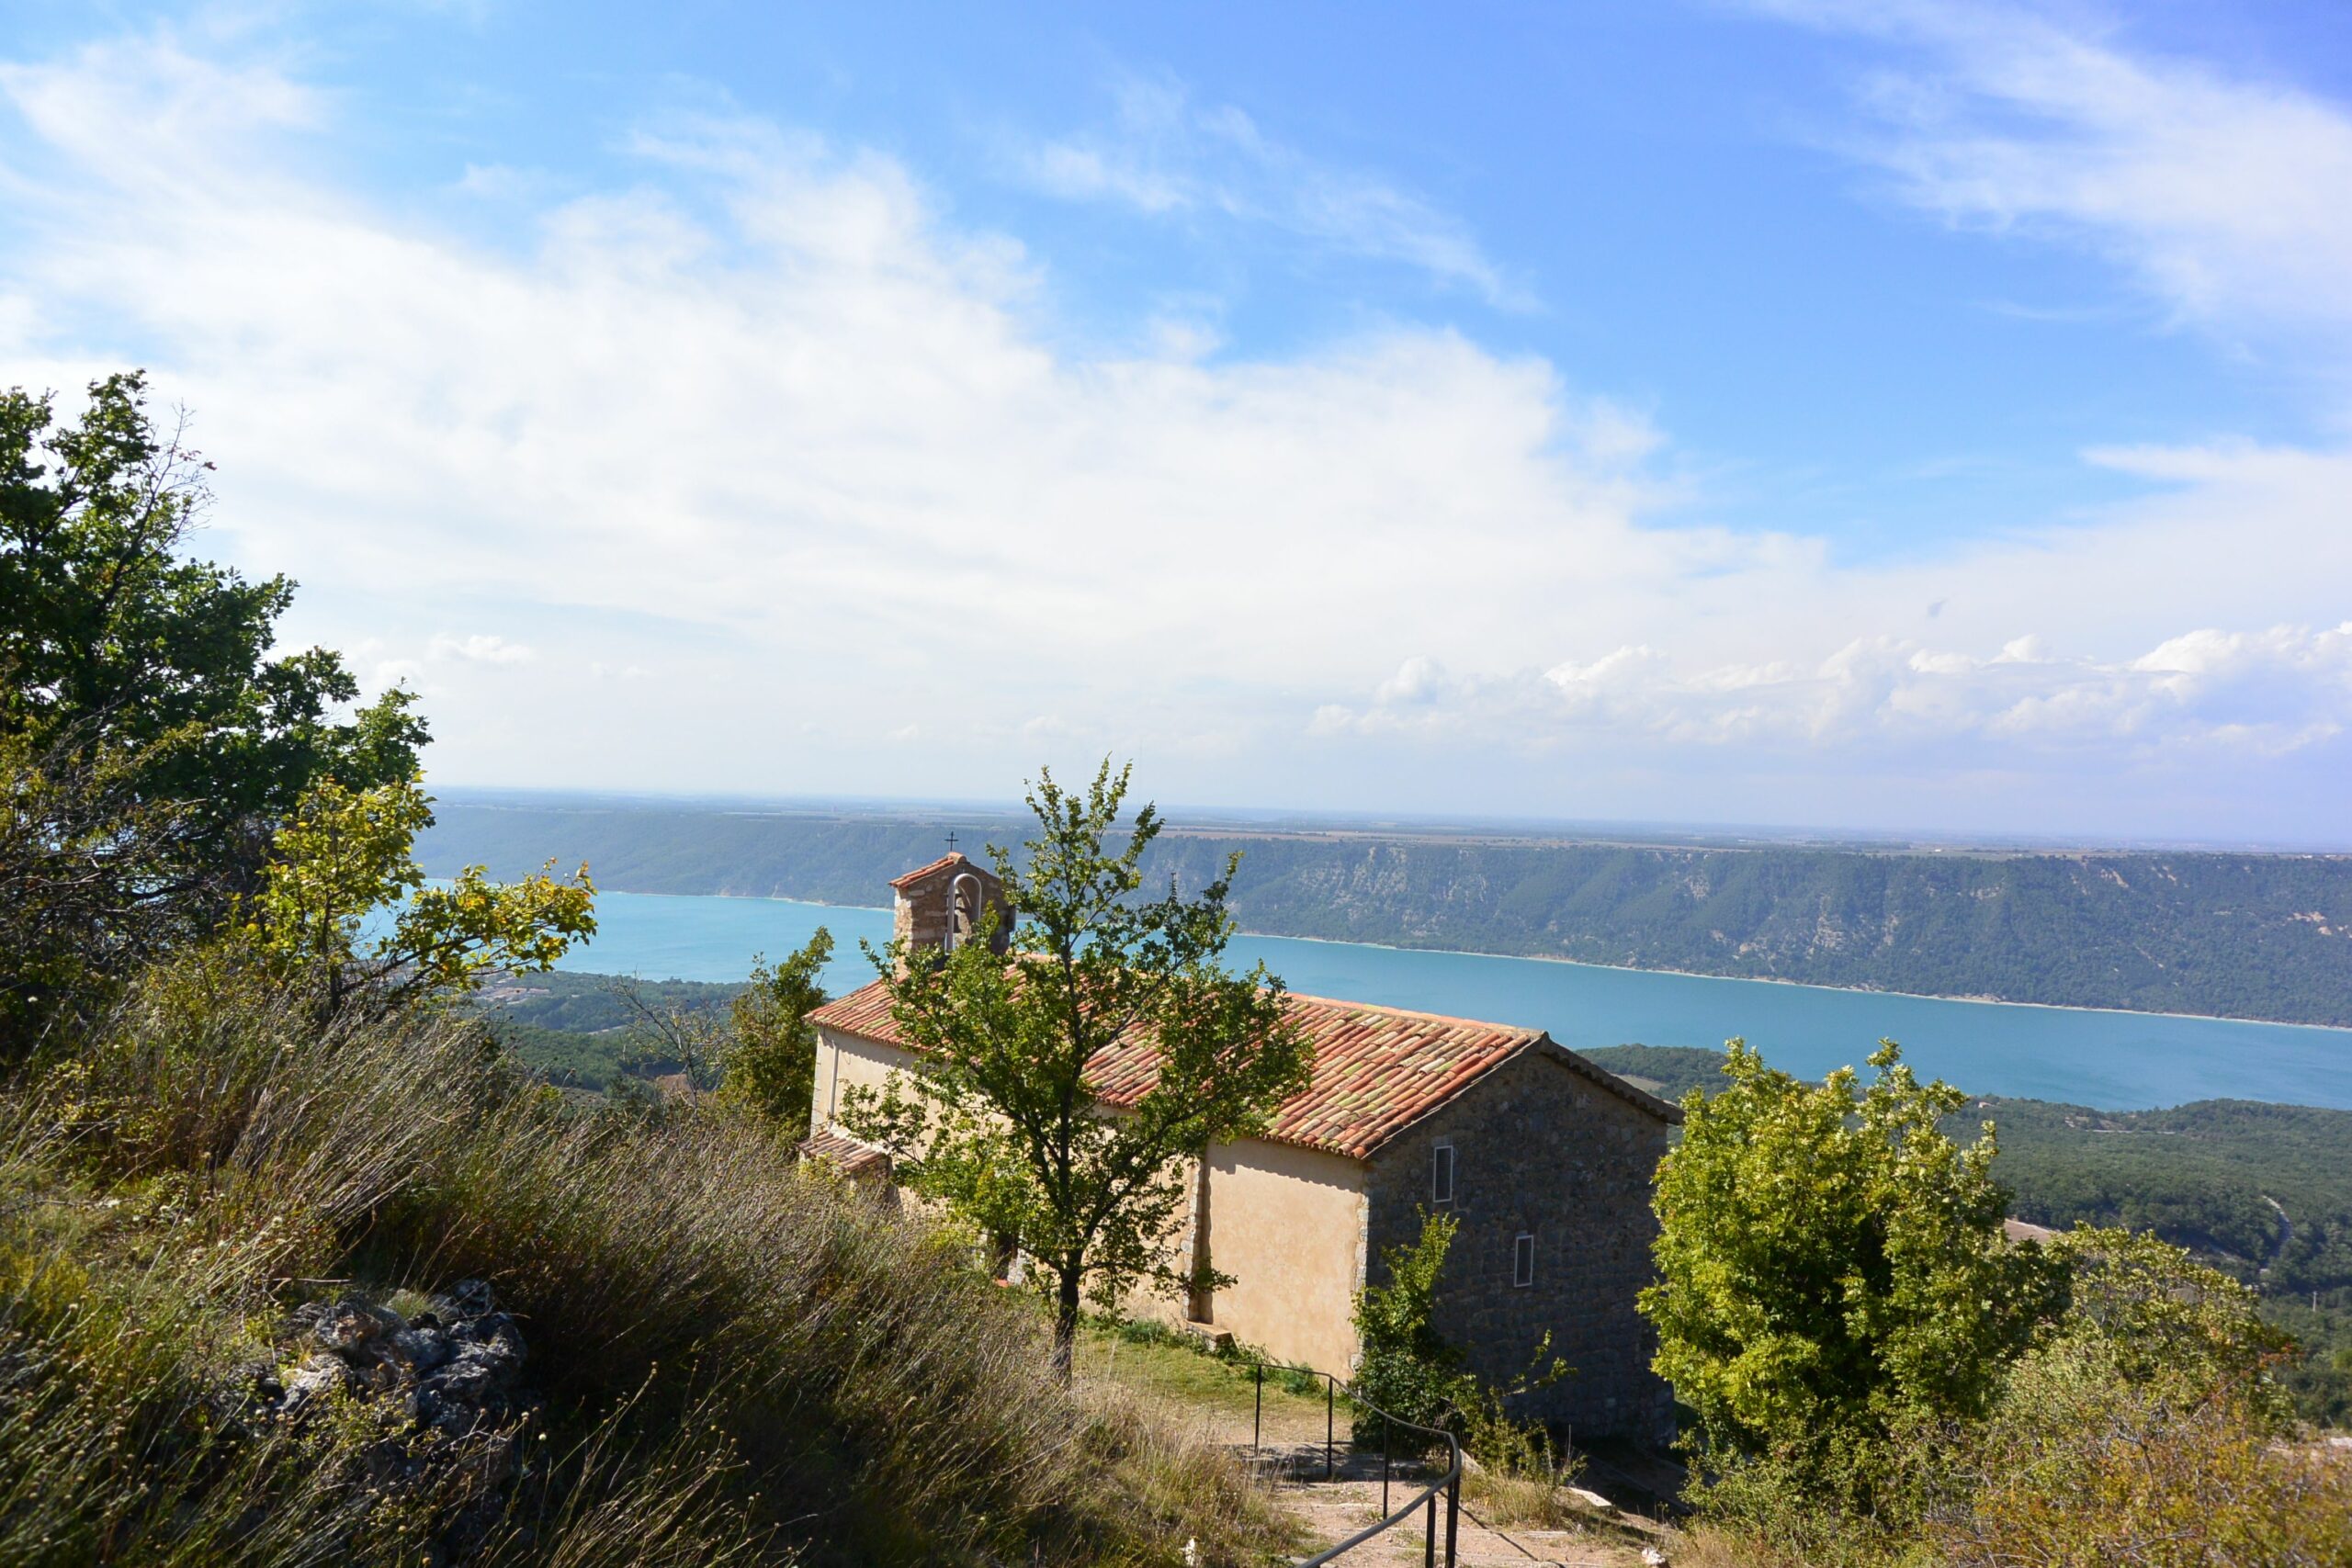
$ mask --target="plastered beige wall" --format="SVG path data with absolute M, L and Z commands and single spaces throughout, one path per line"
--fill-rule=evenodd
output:
M 910 1071 L 914 1060 L 910 1054 L 820 1026 L 812 1108 L 812 1126 L 820 1128 L 839 1121 L 842 1090 L 854 1085 L 879 1091 L 891 1073 Z
M 1351 1314 L 1360 1274 L 1364 1227 L 1364 1166 L 1340 1156 L 1255 1140 L 1213 1147 L 1208 1156 L 1210 1252 L 1213 1267 L 1235 1280 L 1216 1292 L 1212 1306 L 1214 1325 L 1282 1359 L 1344 1375 L 1351 1370 L 1356 1346 Z

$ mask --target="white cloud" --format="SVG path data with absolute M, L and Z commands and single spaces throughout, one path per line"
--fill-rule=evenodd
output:
M 530 647 L 511 642 L 498 635 L 472 634 L 461 638 L 445 634 L 435 637 L 430 646 L 431 656 L 436 659 L 454 660 L 467 662 L 504 665 L 529 662 L 537 654 Z
M 2352 727 L 2352 622 L 2325 630 L 2281 626 L 2253 634 L 2203 629 L 2169 638 L 2141 656 L 2119 661 L 2051 654 L 2038 637 L 2017 637 L 1987 658 L 1885 637 L 1852 641 L 1812 666 L 1735 664 L 1683 669 L 1649 646 L 1626 646 L 1592 660 L 1502 675 L 1453 677 L 1424 657 L 1408 658 L 1361 709 L 1325 704 L 1310 722 L 1317 735 L 1414 733 L 1430 739 L 1474 739 L 1542 751 L 1598 736 L 1688 746 L 1866 750 L 1962 739 L 1999 741 L 2030 749 L 2096 748 L 2136 757 L 2171 748 L 2224 746 L 2279 756 L 2330 739 Z
M 2324 327 L 2340 355 L 2352 315 L 2352 110 L 2294 85 L 2131 50 L 2122 28 L 2071 24 L 2043 10 L 1911 0 L 1764 0 L 1760 8 L 1821 26 L 1871 34 L 1919 51 L 1920 63 L 1881 71 L 1867 83 L 1865 104 L 1880 130 L 1850 149 L 1892 173 L 1904 197 L 1955 222 L 2073 239 L 2116 258 L 2175 315 L 2227 329 Z
M 1494 306 L 1526 309 L 1532 301 L 1487 254 L 1464 222 L 1376 175 L 1328 164 L 1265 134 L 1248 114 L 1230 105 L 1198 105 L 1183 88 L 1170 82 L 1130 79 L 1121 85 L 1114 124 L 1068 137 L 1019 142 L 1008 153 L 1014 174 L 1036 189 L 1070 200 L 1111 200 L 1151 216 L 1210 214 L 1270 225 L 1342 252 L 1416 267 L 1443 284 L 1469 288 Z
M 301 639 L 431 656 L 436 767 L 445 778 L 624 786 L 1005 795 L 1048 752 L 1138 754 L 1152 790 L 1170 798 L 1698 815 L 1872 812 L 1887 769 L 1958 742 L 2013 774 L 2003 813 L 2032 811 L 2048 758 L 2109 781 L 2155 756 L 2194 770 L 2198 746 L 2310 758 L 2342 720 L 2340 634 L 2248 631 L 2343 622 L 2352 570 L 2352 456 L 2218 444 L 2093 455 L 2169 487 L 2149 501 L 1898 562 L 1848 566 L 1815 537 L 1675 524 L 1664 434 L 1537 357 L 1498 355 L 1455 333 L 1397 327 L 1284 358 L 1202 362 L 1182 343 L 1121 358 L 1066 350 L 1017 241 L 944 225 L 920 181 L 892 160 L 748 120 L 650 126 L 630 181 L 537 208 L 530 243 L 495 252 L 300 173 L 334 119 L 306 89 L 148 39 L 0 73 L 23 129 L 0 144 L 0 346 L 17 381 L 68 387 L 135 355 L 165 398 L 192 404 L 217 474 L 219 551 L 303 582 Z M 1465 737 L 1502 756 L 1542 748 L 1583 759 L 1573 800 L 1540 774 L 1464 759 Z M 2239 810 L 2211 773 L 2169 774 L 2147 813 Z M 1825 772 L 1777 808 L 1744 794 L 1745 770 L 1797 756 Z M 518 710 L 501 666 L 528 659 L 532 702 Z
M 414 660 L 392 658 L 375 660 L 363 664 L 369 691 L 381 691 L 395 686 L 405 686 L 413 691 L 423 691 L 424 671 L 423 663 Z

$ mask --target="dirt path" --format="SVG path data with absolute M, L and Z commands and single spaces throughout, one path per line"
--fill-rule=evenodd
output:
M 1476 1517 L 1476 1508 L 1466 1508 L 1457 1522 L 1456 1562 L 1467 1568 L 1531 1568 L 1536 1564 L 1555 1564 L 1568 1568 L 1642 1568 L 1639 1549 L 1613 1536 L 1598 1532 L 1494 1528 Z M 1381 1487 L 1374 1461 L 1372 1478 L 1346 1477 L 1330 1483 L 1283 1481 L 1276 1483 L 1277 1496 L 1301 1519 L 1317 1548 L 1340 1540 L 1381 1517 Z M 1425 1562 L 1425 1515 L 1398 1526 L 1340 1560 L 1348 1568 L 1409 1568 Z M 1397 1484 L 1392 1480 L 1392 1502 L 1400 1506 L 1420 1483 Z M 1442 1558 L 1446 1511 L 1441 1497 L 1437 1514 L 1440 1562 Z
M 1334 1478 L 1325 1481 L 1324 1413 L 1288 1402 L 1267 1407 L 1260 1432 L 1261 1446 L 1252 1451 L 1250 1410 L 1204 1413 L 1208 1433 L 1253 1464 L 1285 1507 L 1302 1521 L 1312 1551 L 1334 1544 L 1384 1517 L 1380 1457 L 1351 1451 L 1342 1420 L 1330 1461 Z M 1492 1525 L 1476 1503 L 1466 1505 L 1456 1523 L 1456 1562 L 1466 1568 L 1525 1568 L 1540 1563 L 1574 1568 L 1642 1568 L 1641 1550 L 1611 1530 L 1547 1530 Z M 1425 1561 L 1426 1511 L 1351 1552 L 1340 1562 L 1347 1568 L 1415 1568 Z M 1430 1474 L 1418 1465 L 1395 1463 L 1385 1491 L 1389 1509 L 1402 1506 L 1428 1483 Z M 1442 1562 L 1446 1511 L 1441 1495 L 1436 1513 Z
M 1220 1371 L 1213 1374 L 1188 1354 L 1159 1359 L 1092 1344 L 1080 1357 L 1080 1378 L 1103 1378 L 1158 1392 L 1204 1438 L 1233 1451 L 1264 1479 L 1280 1503 L 1302 1521 L 1308 1553 L 1342 1540 L 1383 1517 L 1380 1456 L 1351 1451 L 1345 1411 L 1333 1423 L 1333 1480 L 1324 1480 L 1327 1409 L 1322 1397 L 1304 1398 L 1268 1382 L 1261 1406 L 1249 1382 Z M 1547 1563 L 1572 1568 L 1644 1568 L 1640 1549 L 1613 1530 L 1564 1531 L 1489 1526 L 1476 1502 L 1467 1504 L 1456 1525 L 1456 1562 L 1467 1568 L 1523 1568 Z M 1340 1568 L 1414 1568 L 1424 1562 L 1425 1529 L 1420 1519 L 1401 1524 L 1340 1560 Z M 1391 1506 L 1402 1506 L 1427 1480 L 1420 1469 L 1399 1461 L 1388 1480 Z M 1439 1561 L 1442 1561 L 1444 1504 L 1438 1507 Z

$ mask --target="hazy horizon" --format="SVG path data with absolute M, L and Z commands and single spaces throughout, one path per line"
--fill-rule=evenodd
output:
M 1929 829 L 1860 829 L 1823 824 L 1708 822 L 1339 811 L 1305 807 L 1230 807 L 1163 800 L 1151 802 L 1171 829 L 1227 829 L 1247 832 L 1345 832 L 1512 837 L 1621 842 L 1687 843 L 1690 847 L 1797 846 L 2066 852 L 2075 851 L 2233 852 L 2292 855 L 2352 855 L 2352 842 L 2140 838 L 1962 831 Z M 459 805 L 509 802 L 558 807 L 656 807 L 746 814 L 862 815 L 939 818 L 944 830 L 957 822 L 1023 824 L 1030 819 L 1021 799 L 602 789 L 518 785 L 431 784 L 438 802 Z

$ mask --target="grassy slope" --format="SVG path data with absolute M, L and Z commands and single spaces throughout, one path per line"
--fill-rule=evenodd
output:
M 1188 1412 L 1227 1441 L 1247 1441 L 1258 1422 L 1268 1444 L 1321 1442 L 1326 1435 L 1328 1410 L 1321 1393 L 1304 1393 L 1277 1374 L 1258 1384 L 1249 1365 L 1204 1353 L 1189 1345 L 1148 1333 L 1148 1325 L 1136 1325 L 1125 1334 L 1091 1326 L 1077 1361 L 1080 1377 L 1127 1389 L 1144 1397 Z M 1336 1434 L 1343 1443 L 1349 1431 L 1346 1408 L 1336 1412 Z
M 967 1269 L 958 1247 L 788 1167 L 764 1130 L 712 1113 L 658 1121 L 568 1115 L 484 1062 L 475 1030 L 455 1019 L 321 1036 L 302 1014 L 213 976 L 159 990 L 70 1075 L 0 1103 L 0 1562 L 412 1562 L 467 1486 L 506 1496 L 509 1511 L 472 1560 L 504 1562 L 1160 1562 L 1193 1536 L 1215 1562 L 1253 1561 L 1279 1532 L 1227 1460 L 1105 1398 L 1068 1393 L 1046 1376 L 1038 1318 Z M 234 1367 L 300 1357 L 276 1326 L 306 1293 L 435 1289 L 465 1276 L 491 1278 L 529 1340 L 528 1380 L 546 1404 L 515 1441 L 520 1475 L 446 1466 L 447 1484 L 368 1483 L 407 1438 L 356 1404 L 295 1427 L 254 1428 L 236 1413 Z

